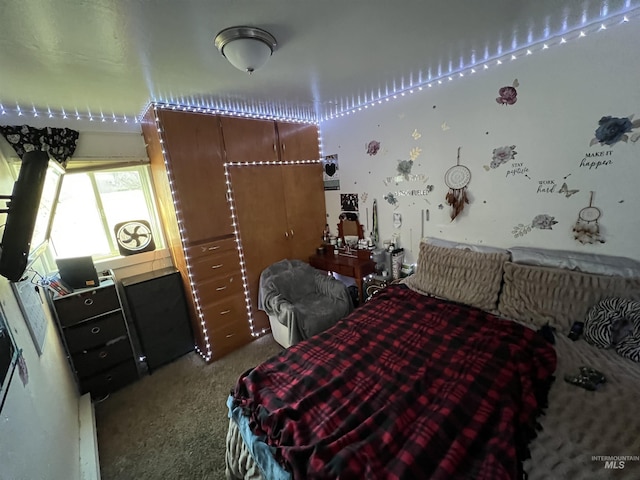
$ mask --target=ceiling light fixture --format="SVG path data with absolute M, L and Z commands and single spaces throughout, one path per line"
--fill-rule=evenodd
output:
M 255 27 L 241 26 L 237 26 L 224 29 L 217 34 L 214 40 L 215 46 L 226 59 L 236 68 L 251 74 L 265 64 L 273 52 L 277 44 L 275 39 L 269 32 Z

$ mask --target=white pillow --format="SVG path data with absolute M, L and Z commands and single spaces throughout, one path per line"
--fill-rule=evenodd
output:
M 640 262 L 633 260 L 629 258 L 571 251 L 556 250 L 526 247 L 512 247 L 507 250 L 511 253 L 511 262 L 528 265 L 560 268 L 587 273 L 612 276 L 620 276 L 626 278 L 640 278 Z

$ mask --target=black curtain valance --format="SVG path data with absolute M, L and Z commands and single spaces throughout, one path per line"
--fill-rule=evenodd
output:
M 79 137 L 79 132 L 68 128 L 54 128 L 50 127 L 42 128 L 36 128 L 26 125 L 18 126 L 15 125 L 11 126 L 0 126 L 0 132 L 11 145 L 21 159 L 26 152 L 37 150 L 48 152 L 50 156 L 64 166 L 70 156 L 71 157 L 75 151 L 77 142 Z

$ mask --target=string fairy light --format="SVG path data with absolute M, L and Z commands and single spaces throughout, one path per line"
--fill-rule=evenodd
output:
M 220 115 L 224 113 L 218 110 L 172 104 L 158 104 L 150 103 L 140 117 L 145 117 L 149 109 L 153 109 L 153 115 L 166 170 L 174 207 L 179 228 L 181 245 L 185 261 L 191 291 L 198 318 L 201 331 L 204 341 L 204 351 L 196 344 L 194 349 L 208 362 L 214 356 L 207 327 L 202 309 L 198 288 L 192 273 L 192 264 L 187 247 L 188 241 L 183 225 L 184 220 L 179 192 L 174 189 L 175 180 L 169 163 L 165 145 L 164 133 L 158 113 L 159 109 Z M 251 334 L 254 338 L 261 336 L 268 332 L 269 328 L 257 329 L 254 322 L 245 258 L 241 238 L 230 176 L 229 167 L 256 165 L 294 165 L 316 163 L 321 163 L 321 158 L 311 160 L 279 161 L 228 162 L 224 164 L 226 191 L 234 238 L 238 254 L 246 308 Z M 318 131 L 318 150 L 322 153 L 322 139 Z M 287 120 L 292 123 L 291 119 L 283 117 L 276 117 L 281 121 Z M 296 123 L 309 123 L 315 125 L 317 123 L 298 120 Z M 236 113 L 240 116 L 245 117 L 241 112 Z
M 353 103 L 347 108 L 336 108 L 331 112 L 324 115 L 320 122 L 350 115 L 363 110 L 367 105 L 396 99 L 408 93 L 412 95 L 417 87 L 431 87 L 444 84 L 452 81 L 456 78 L 464 77 L 466 73 L 475 74 L 480 68 L 484 71 L 489 70 L 492 65 L 499 66 L 503 64 L 505 60 L 515 60 L 523 56 L 529 56 L 535 52 L 548 50 L 552 46 L 565 44 L 569 41 L 585 37 L 589 34 L 603 31 L 613 26 L 628 23 L 631 17 L 640 17 L 640 8 L 635 8 L 622 14 L 613 15 L 595 20 L 588 24 L 585 20 L 581 26 L 570 31 L 564 31 L 560 34 L 548 35 L 539 41 L 530 43 L 493 56 L 485 55 L 484 61 L 473 62 L 467 66 L 454 71 L 443 73 L 433 77 L 430 75 L 426 81 L 392 90 L 386 94 L 371 99 L 366 103 Z
M 175 181 L 164 144 L 164 132 L 159 117 L 157 108 L 150 104 L 148 108 L 153 108 L 153 115 L 158 135 L 172 198 L 180 235 L 180 239 L 186 266 L 187 275 L 191 288 L 190 288 L 200 327 L 201 332 L 204 340 L 205 351 L 201 350 L 199 345 L 196 342 L 195 349 L 207 362 L 211 360 L 213 353 L 212 351 L 207 328 L 201 306 L 199 293 L 194 280 L 190 258 L 186 244 L 188 242 L 183 225 L 184 222 L 179 193 L 174 188 Z
M 247 101 L 233 101 L 197 99 L 193 97 L 185 98 L 154 98 L 148 103 L 160 108 L 168 108 L 201 113 L 211 113 L 223 115 L 297 123 L 320 124 L 324 121 L 366 110 L 372 106 L 421 91 L 425 88 L 448 83 L 457 78 L 465 77 L 467 73 L 474 74 L 481 70 L 488 70 L 490 65 L 500 66 L 506 60 L 514 60 L 577 39 L 585 37 L 590 34 L 608 30 L 613 26 L 626 24 L 640 16 L 640 7 L 634 7 L 616 14 L 610 14 L 605 10 L 603 16 L 588 23 L 586 15 L 582 19 L 580 27 L 568 31 L 565 20 L 561 33 L 551 34 L 546 28 L 544 38 L 533 42 L 529 35 L 528 44 L 518 46 L 514 40 L 511 51 L 500 50 L 492 57 L 486 52 L 482 61 L 477 61 L 474 55 L 469 65 L 464 66 L 463 58 L 459 61 L 460 67 L 456 70 L 452 70 L 450 61 L 449 72 L 441 72 L 439 67 L 436 76 L 431 76 L 431 68 L 426 75 L 421 70 L 415 83 L 412 75 L 410 81 L 392 82 L 393 86 L 365 95 L 363 99 L 359 97 L 344 98 L 332 103 L 327 111 L 318 113 L 305 107 L 273 104 L 258 104 Z M 35 107 L 26 111 L 17 104 L 11 108 L 8 102 L 0 100 L 0 115 L 16 115 L 22 117 L 46 115 L 50 118 L 71 119 L 64 109 L 41 108 Z M 77 121 L 84 120 L 92 121 L 98 118 L 104 123 L 108 117 L 113 123 L 140 123 L 142 116 L 101 112 L 99 116 L 75 110 L 73 118 Z M 148 105 L 142 109 L 147 110 Z

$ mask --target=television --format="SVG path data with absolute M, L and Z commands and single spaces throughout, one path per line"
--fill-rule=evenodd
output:
M 28 267 L 45 249 L 49 240 L 52 222 L 59 196 L 64 170 L 58 163 L 49 159 L 47 152 L 33 151 L 24 154 L 18 176 L 10 196 L 2 195 L 1 198 L 8 201 L 6 209 L 0 211 L 7 214 L 0 250 L 0 274 L 11 281 L 19 281 Z

